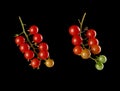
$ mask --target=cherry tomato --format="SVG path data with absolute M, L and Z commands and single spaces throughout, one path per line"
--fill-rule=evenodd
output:
M 38 29 L 39 30 L 37 26 L 36 25 L 32 25 L 29 29 L 30 30 L 28 30 L 30 34 L 34 34 L 38 33 Z
M 25 43 L 24 43 L 20 45 L 19 48 L 22 53 L 23 53 L 28 50 L 30 49 L 30 48 L 29 44 Z
M 73 25 L 69 27 L 69 34 L 73 36 L 81 34 L 80 33 L 80 29 L 77 25 Z
M 102 63 L 106 63 L 107 59 L 105 55 L 99 55 L 101 56 L 97 57 L 97 60 Z
M 91 52 L 94 54 L 99 54 L 101 51 L 101 47 L 98 45 L 91 45 Z
M 39 43 L 43 40 L 43 36 L 42 35 L 37 33 L 38 34 L 34 34 L 33 39 L 33 40 L 35 43 Z
M 48 50 L 48 44 L 44 42 L 43 42 L 39 44 L 38 47 L 40 51 L 43 50 Z
M 74 54 L 79 55 L 82 51 L 82 47 L 80 46 L 75 46 L 73 49 Z
M 23 43 L 25 43 L 25 38 L 22 36 L 16 36 L 15 38 L 15 42 L 18 46 L 22 44 Z
M 90 58 L 91 54 L 89 49 L 83 49 L 81 53 L 82 54 L 80 54 L 83 59 L 87 59 Z
M 104 67 L 103 63 L 102 63 L 99 62 L 95 64 L 95 68 L 98 70 L 103 70 Z
M 87 38 L 91 38 L 96 37 L 96 31 L 94 29 L 91 29 L 87 30 L 86 34 Z
M 39 69 L 40 63 L 41 65 L 41 60 L 37 59 L 38 58 L 33 58 L 31 61 L 30 65 L 34 68 L 35 68 Z
M 94 45 L 98 45 L 99 43 L 98 39 L 97 39 L 93 37 L 93 38 L 88 39 L 88 45 L 90 46 Z
M 26 52 L 25 50 L 24 57 L 28 60 L 29 60 L 33 58 L 34 56 L 34 52 L 31 50 L 27 50 Z
M 81 37 L 77 35 L 76 35 L 72 37 L 72 44 L 76 46 L 78 45 L 79 47 L 81 45 L 83 40 L 82 37 Z
M 52 59 L 49 59 L 45 60 L 45 65 L 48 67 L 53 67 L 54 65 L 54 61 Z
M 47 59 L 49 56 L 49 52 L 45 50 L 43 50 L 38 53 L 38 57 L 42 59 L 43 60 Z

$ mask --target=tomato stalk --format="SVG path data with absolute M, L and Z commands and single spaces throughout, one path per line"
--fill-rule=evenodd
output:
M 79 22 L 81 31 L 80 36 L 82 36 L 81 33 L 85 31 L 88 30 L 88 27 L 86 27 L 85 26 L 84 31 L 82 31 L 83 23 L 86 15 L 86 11 L 83 16 L 81 22 L 79 18 L 78 21 Z M 90 59 L 94 60 L 97 64 L 97 60 L 94 58 L 90 56 Z M 82 43 L 83 44 L 81 44 L 84 49 L 87 47 L 84 47 L 88 45 L 89 44 L 86 45 Z M 86 40 L 86 39 L 85 38 L 85 40 Z
M 83 16 L 81 22 L 79 18 L 78 20 L 79 24 L 80 24 L 80 29 L 82 33 L 82 29 L 83 23 L 86 15 L 86 11 Z M 84 49 L 85 47 L 85 45 L 83 43 L 81 44 Z M 80 35 L 81 37 L 81 32 Z
M 97 64 L 97 60 L 94 58 L 90 56 L 90 59 L 94 60 Z
M 86 15 L 86 11 L 83 16 L 81 22 L 79 18 L 78 21 L 79 22 L 81 31 L 82 31 L 82 29 L 83 23 Z
M 24 34 L 24 32 L 22 32 L 18 35 L 20 35 Z
M 38 56 L 37 51 L 36 53 L 36 48 L 34 46 L 38 47 L 37 46 L 36 44 L 33 45 L 30 40 L 26 32 L 25 31 L 25 27 L 24 29 L 25 23 L 24 25 L 20 16 L 19 15 L 19 19 L 22 27 L 23 32 L 19 33 L 22 34 L 24 34 L 31 47 L 36 55 Z M 39 61 L 40 60 L 42 59 L 38 57 Z M 48 59 L 50 59 L 50 55 L 49 55 Z
M 23 32 L 21 34 L 23 34 L 24 32 L 24 34 L 26 38 L 33 50 L 36 55 L 37 55 L 37 52 L 36 52 L 34 47 L 30 41 L 30 40 L 26 32 L 25 31 L 24 25 L 20 16 L 19 15 L 19 19 L 22 27 Z

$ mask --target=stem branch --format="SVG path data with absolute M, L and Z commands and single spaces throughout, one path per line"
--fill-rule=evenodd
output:
M 89 57 L 93 60 L 97 63 L 97 60 L 91 57 Z
M 28 37 L 27 33 L 25 31 L 24 25 L 20 16 L 19 15 L 19 19 L 23 30 L 23 32 L 27 40 L 32 48 L 34 52 L 34 54 L 35 52 L 37 56 L 37 51 L 36 53 L 35 49 L 30 41 L 30 39 Z

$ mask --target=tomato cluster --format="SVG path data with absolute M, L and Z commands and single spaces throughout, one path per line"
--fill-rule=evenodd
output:
M 47 43 L 45 42 L 43 42 L 43 38 L 42 34 L 38 33 L 39 32 L 39 28 L 35 25 L 31 25 L 28 30 L 29 31 L 25 31 L 24 24 L 22 22 L 21 18 L 19 17 L 23 30 L 23 32 L 19 34 L 18 33 L 15 37 L 15 42 L 19 48 L 22 53 L 23 53 L 26 60 L 28 60 L 29 63 L 30 61 L 30 66 L 35 69 L 36 67 L 38 70 L 41 64 L 42 59 L 43 60 L 45 61 L 45 65 L 48 67 L 52 67 L 54 66 L 54 62 L 51 58 L 50 60 L 49 50 L 48 52 L 49 47 Z
M 101 50 L 101 46 L 99 45 L 99 41 L 96 37 L 97 33 L 96 33 L 95 29 L 88 29 L 88 27 L 85 27 L 82 31 L 82 26 L 83 22 L 84 18 L 83 20 L 84 17 L 83 16 L 81 23 L 79 19 L 80 26 L 76 25 L 75 24 L 70 26 L 68 30 L 70 35 L 72 36 L 72 41 L 70 42 L 74 45 L 73 49 L 73 53 L 76 55 L 81 56 L 82 59 L 88 59 L 90 58 L 96 62 L 95 66 L 97 70 L 102 70 L 104 67 L 103 62 L 104 64 L 107 60 L 106 56 L 104 55 L 100 55 L 98 57 L 98 54 L 100 54 Z M 92 55 L 95 55 L 93 56 L 97 55 L 96 58 L 93 58 Z

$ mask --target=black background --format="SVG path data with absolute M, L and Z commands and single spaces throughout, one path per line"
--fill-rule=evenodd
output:
M 4 31 L 1 31 L 1 36 L 0 41 L 1 39 L 3 53 L 2 54 L 3 59 L 2 62 L 6 62 L 2 65 L 2 69 L 4 70 L 2 74 L 6 81 L 11 81 L 14 83 L 18 83 L 22 81 L 22 83 L 27 82 L 39 83 L 40 84 L 45 82 L 45 84 L 50 84 L 53 82 L 58 83 L 62 83 L 62 84 L 66 83 L 79 85 L 80 84 L 88 85 L 89 84 L 98 84 L 98 87 L 101 83 L 105 88 L 106 84 L 112 85 L 116 83 L 119 79 L 117 79 L 118 74 L 117 67 L 117 61 L 119 61 L 120 60 L 115 60 L 114 56 L 116 52 L 112 52 L 115 50 L 114 44 L 115 46 L 115 42 L 114 40 L 116 36 L 116 30 L 114 26 L 115 21 L 116 19 L 115 15 L 115 11 L 111 9 L 111 4 L 108 3 L 98 2 L 95 0 L 79 0 L 77 1 L 70 1 L 67 3 L 63 1 L 58 1 L 50 2 L 47 1 L 39 3 L 40 2 L 31 2 L 27 4 L 25 4 L 18 2 L 16 3 L 14 8 L 11 9 L 11 13 L 5 16 L 5 20 L 7 20 L 3 22 L 4 27 Z M 28 29 L 31 25 L 35 24 L 39 27 L 39 31 L 43 36 L 43 41 L 47 42 L 49 46 L 49 50 L 51 58 L 53 58 L 55 62 L 55 64 L 53 68 L 48 68 L 42 63 L 39 70 L 36 70 L 31 68 L 21 52 L 19 50 L 14 41 L 14 34 L 22 32 L 22 28 L 19 21 L 18 16 L 20 16 Z M 97 33 L 97 37 L 99 40 L 102 50 L 100 54 L 102 54 L 106 55 L 108 60 L 107 61 L 104 66 L 105 66 L 103 70 L 101 71 L 96 70 L 94 66 L 95 62 L 92 60 L 85 60 L 81 59 L 81 57 L 74 55 L 72 51 L 73 46 L 71 43 L 71 37 L 68 32 L 68 29 L 70 25 L 75 24 L 79 25 L 78 19 L 81 19 L 83 15 L 86 11 L 86 18 L 85 16 L 84 26 L 88 26 L 89 28 L 93 28 L 95 29 Z

